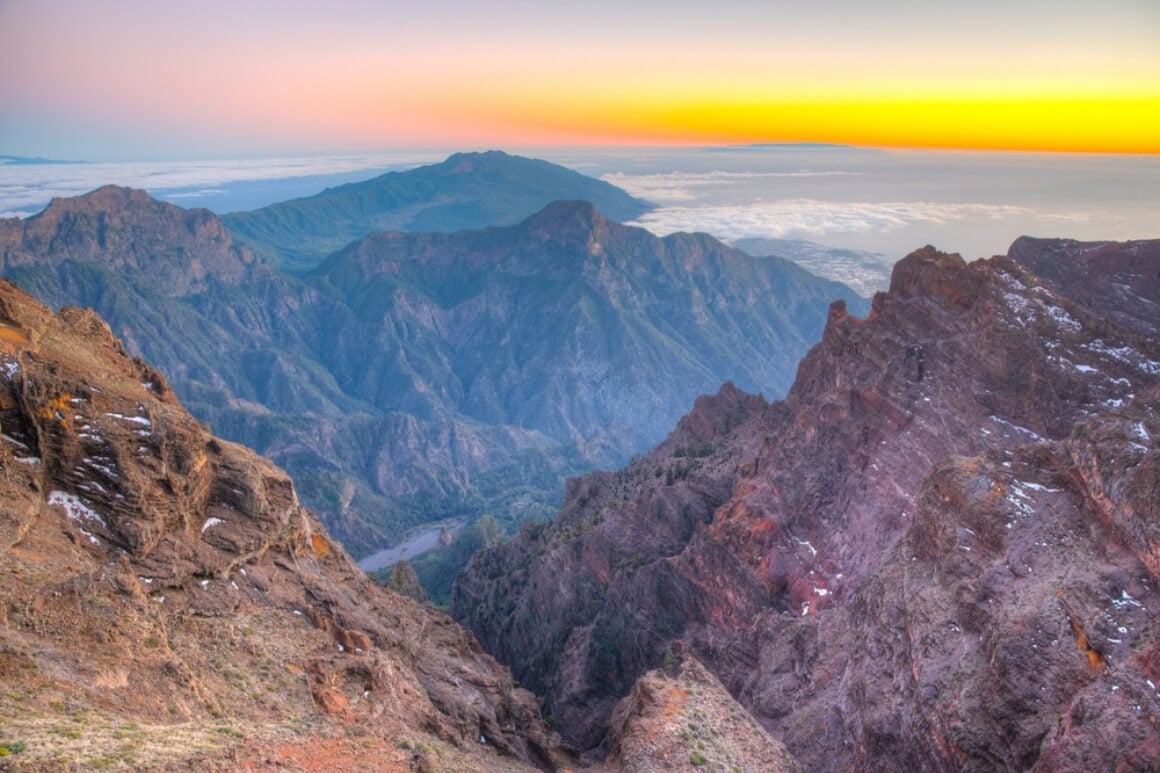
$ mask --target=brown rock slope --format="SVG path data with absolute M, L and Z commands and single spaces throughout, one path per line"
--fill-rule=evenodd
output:
M 606 730 L 614 704 L 679 639 L 808 770 L 1139 770 L 1160 768 L 1160 592 L 1160 414 L 1160 342 L 1146 327 L 1160 269 L 1158 243 L 1092 244 L 1022 240 L 1009 256 L 969 264 L 928 247 L 902 260 L 865 321 L 835 305 L 822 342 L 803 361 L 788 399 L 771 405 L 727 385 L 713 398 L 701 398 L 664 444 L 624 470 L 574 480 L 556 523 L 526 528 L 515 541 L 477 556 L 457 584 L 452 609 L 528 688 L 541 694 L 567 742 L 577 749 L 609 748 Z M 1042 280 L 1020 255 L 1049 256 L 1056 264 Z M 1134 304 L 1131 309 L 1105 307 L 1110 297 Z
M 749 771 L 767 773 L 798 773 L 800 768 L 782 744 L 772 739 L 742 707 L 736 703 L 717 679 L 692 655 L 670 651 L 662 668 L 648 672 L 637 681 L 628 695 L 617 704 L 609 721 L 610 747 L 609 761 L 623 773 L 649 773 L 665 770 Z
M 291 481 L 281 470 L 243 447 L 217 440 L 182 409 L 159 374 L 128 355 L 96 314 L 68 307 L 55 316 L 10 284 L 0 281 L 0 744 L 8 763 L 26 770 L 92 769 L 119 765 L 131 769 L 215 768 L 404 769 L 529 769 L 546 761 L 546 739 L 534 700 L 458 625 L 370 582 L 297 500 Z

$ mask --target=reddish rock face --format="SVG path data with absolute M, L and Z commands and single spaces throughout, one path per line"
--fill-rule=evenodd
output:
M 6 735 L 27 742 L 22 765 L 44 770 L 97 766 L 93 753 L 116 756 L 121 739 L 153 731 L 128 728 L 168 726 L 156 735 L 204 730 L 209 742 L 172 743 L 163 756 L 130 762 L 135 769 L 245 769 L 263 742 L 274 743 L 284 722 L 300 727 L 299 740 L 358 735 L 389 766 L 419 743 L 460 769 L 529 769 L 547 759 L 547 737 L 532 694 L 513 687 L 510 674 L 482 652 L 471 634 L 446 617 L 371 583 L 298 500 L 287 474 L 247 449 L 215 438 L 185 412 L 158 373 L 127 354 L 97 315 L 70 307 L 55 315 L 7 282 L 0 280 L 0 679 L 0 710 Z M 69 728 L 82 715 L 86 734 L 112 733 L 103 741 L 69 749 Z M 278 768 L 279 751 L 255 761 Z
M 714 398 L 702 398 L 662 446 L 618 473 L 602 473 L 574 481 L 558 520 L 476 558 L 456 586 L 452 611 L 546 703 L 568 741 L 581 750 L 601 745 L 612 705 L 678 639 L 810 770 L 885 769 L 1087 770 L 1094 765 L 1140 769 L 1159 766 L 1156 723 L 1160 714 L 1156 675 L 1160 488 L 1160 342 L 1150 330 L 1160 259 L 1157 243 L 1090 245 L 1019 240 L 1009 256 L 971 263 L 926 247 L 902 260 L 866 320 L 851 317 L 836 303 L 822 342 L 804 359 L 787 400 L 769 405 L 728 385 Z

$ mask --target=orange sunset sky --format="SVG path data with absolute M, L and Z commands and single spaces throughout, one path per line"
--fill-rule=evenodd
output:
M 812 142 L 901 147 L 1160 153 L 1160 4 L 1154 0 L 942 3 L 826 1 L 804 2 L 509 2 L 505 3 L 267 0 L 170 4 L 131 0 L 0 0 L 0 154 L 90 159 L 165 158 L 379 149 Z

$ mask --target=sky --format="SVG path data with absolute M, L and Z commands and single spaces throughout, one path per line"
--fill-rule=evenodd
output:
M 1154 0 L 983 0 L 973 3 L 841 0 L 739 2 L 589 0 L 585 3 L 355 0 L 203 0 L 197 3 L 161 3 L 144 0 L 0 0 L 0 154 L 98 161 L 215 158 L 437 148 L 700 145 L 811 142 L 896 147 L 1160 153 L 1160 4 Z

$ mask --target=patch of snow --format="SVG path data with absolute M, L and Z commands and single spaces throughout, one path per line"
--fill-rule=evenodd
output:
M 1037 441 L 1042 441 L 1046 440 L 1042 436 L 1027 428 L 1013 424 L 1013 423 L 992 414 L 989 418 L 993 421 L 1006 426 L 1014 430 L 1025 434 Z
M 1070 330 L 1077 331 L 1081 329 L 1081 324 L 1063 309 L 1059 307 L 1050 305 L 1046 307 L 1047 314 L 1061 326 Z
M 28 457 L 14 457 L 16 461 L 21 463 L 28 464 L 41 464 L 42 462 L 41 458 L 32 456 Z
M 302 611 L 295 609 L 296 610 L 292 610 L 293 614 L 297 616 L 301 616 L 303 615 Z
M 145 417 L 137 416 L 128 416 L 117 413 L 106 413 L 107 416 L 142 425 L 142 426 L 151 427 L 151 420 Z
M 18 447 L 26 449 L 29 447 L 26 444 L 12 437 L 7 434 L 0 434 L 0 438 Z
M 94 521 L 102 526 L 106 527 L 104 520 L 81 499 L 73 494 L 55 489 L 49 495 L 47 501 L 48 505 L 58 505 L 64 508 L 68 517 L 79 522 Z
M 20 367 L 18 362 L 14 361 L 7 361 L 3 363 L 6 379 L 10 381 L 13 379 L 16 374 L 20 372 Z
M 1088 373 L 1098 373 L 1098 370 L 1095 368 L 1087 365 L 1079 364 L 1075 364 L 1074 367 L 1079 372 L 1087 374 Z
M 1053 493 L 1061 491 L 1061 489 L 1047 487 L 1036 483 L 1024 481 L 1020 481 L 1018 485 L 1024 486 L 1030 490 Z
M 118 477 L 116 472 L 108 466 L 98 463 L 90 459 L 86 458 L 85 461 L 88 465 L 90 467 L 103 473 L 108 477 L 112 479 Z
M 212 517 L 207 519 L 201 528 L 201 532 L 203 533 L 208 529 L 225 522 L 223 520 L 215 517 Z
M 1014 314 L 1013 319 L 1020 327 L 1025 327 L 1025 320 L 1032 317 L 1032 306 L 1030 302 L 1022 296 L 1009 292 L 1003 294 L 1008 306 Z
M 138 580 L 146 584 L 149 584 L 153 583 L 155 578 L 149 577 L 139 576 Z
M 198 582 L 202 588 L 206 588 L 209 584 L 211 580 L 205 579 L 202 580 Z
M 1136 422 L 1134 429 L 1136 435 L 1146 442 L 1151 442 L 1151 437 L 1143 423 L 1144 422 Z
M 810 551 L 812 556 L 817 556 L 817 551 L 810 542 L 800 539 L 796 537 L 791 537 L 791 540 L 796 544 L 804 546 Z
M 1119 599 L 1114 599 L 1113 604 L 1118 609 L 1122 609 L 1131 606 L 1137 607 L 1143 609 L 1144 607 L 1142 603 L 1129 594 L 1126 590 L 1122 589 L 1121 594 Z

